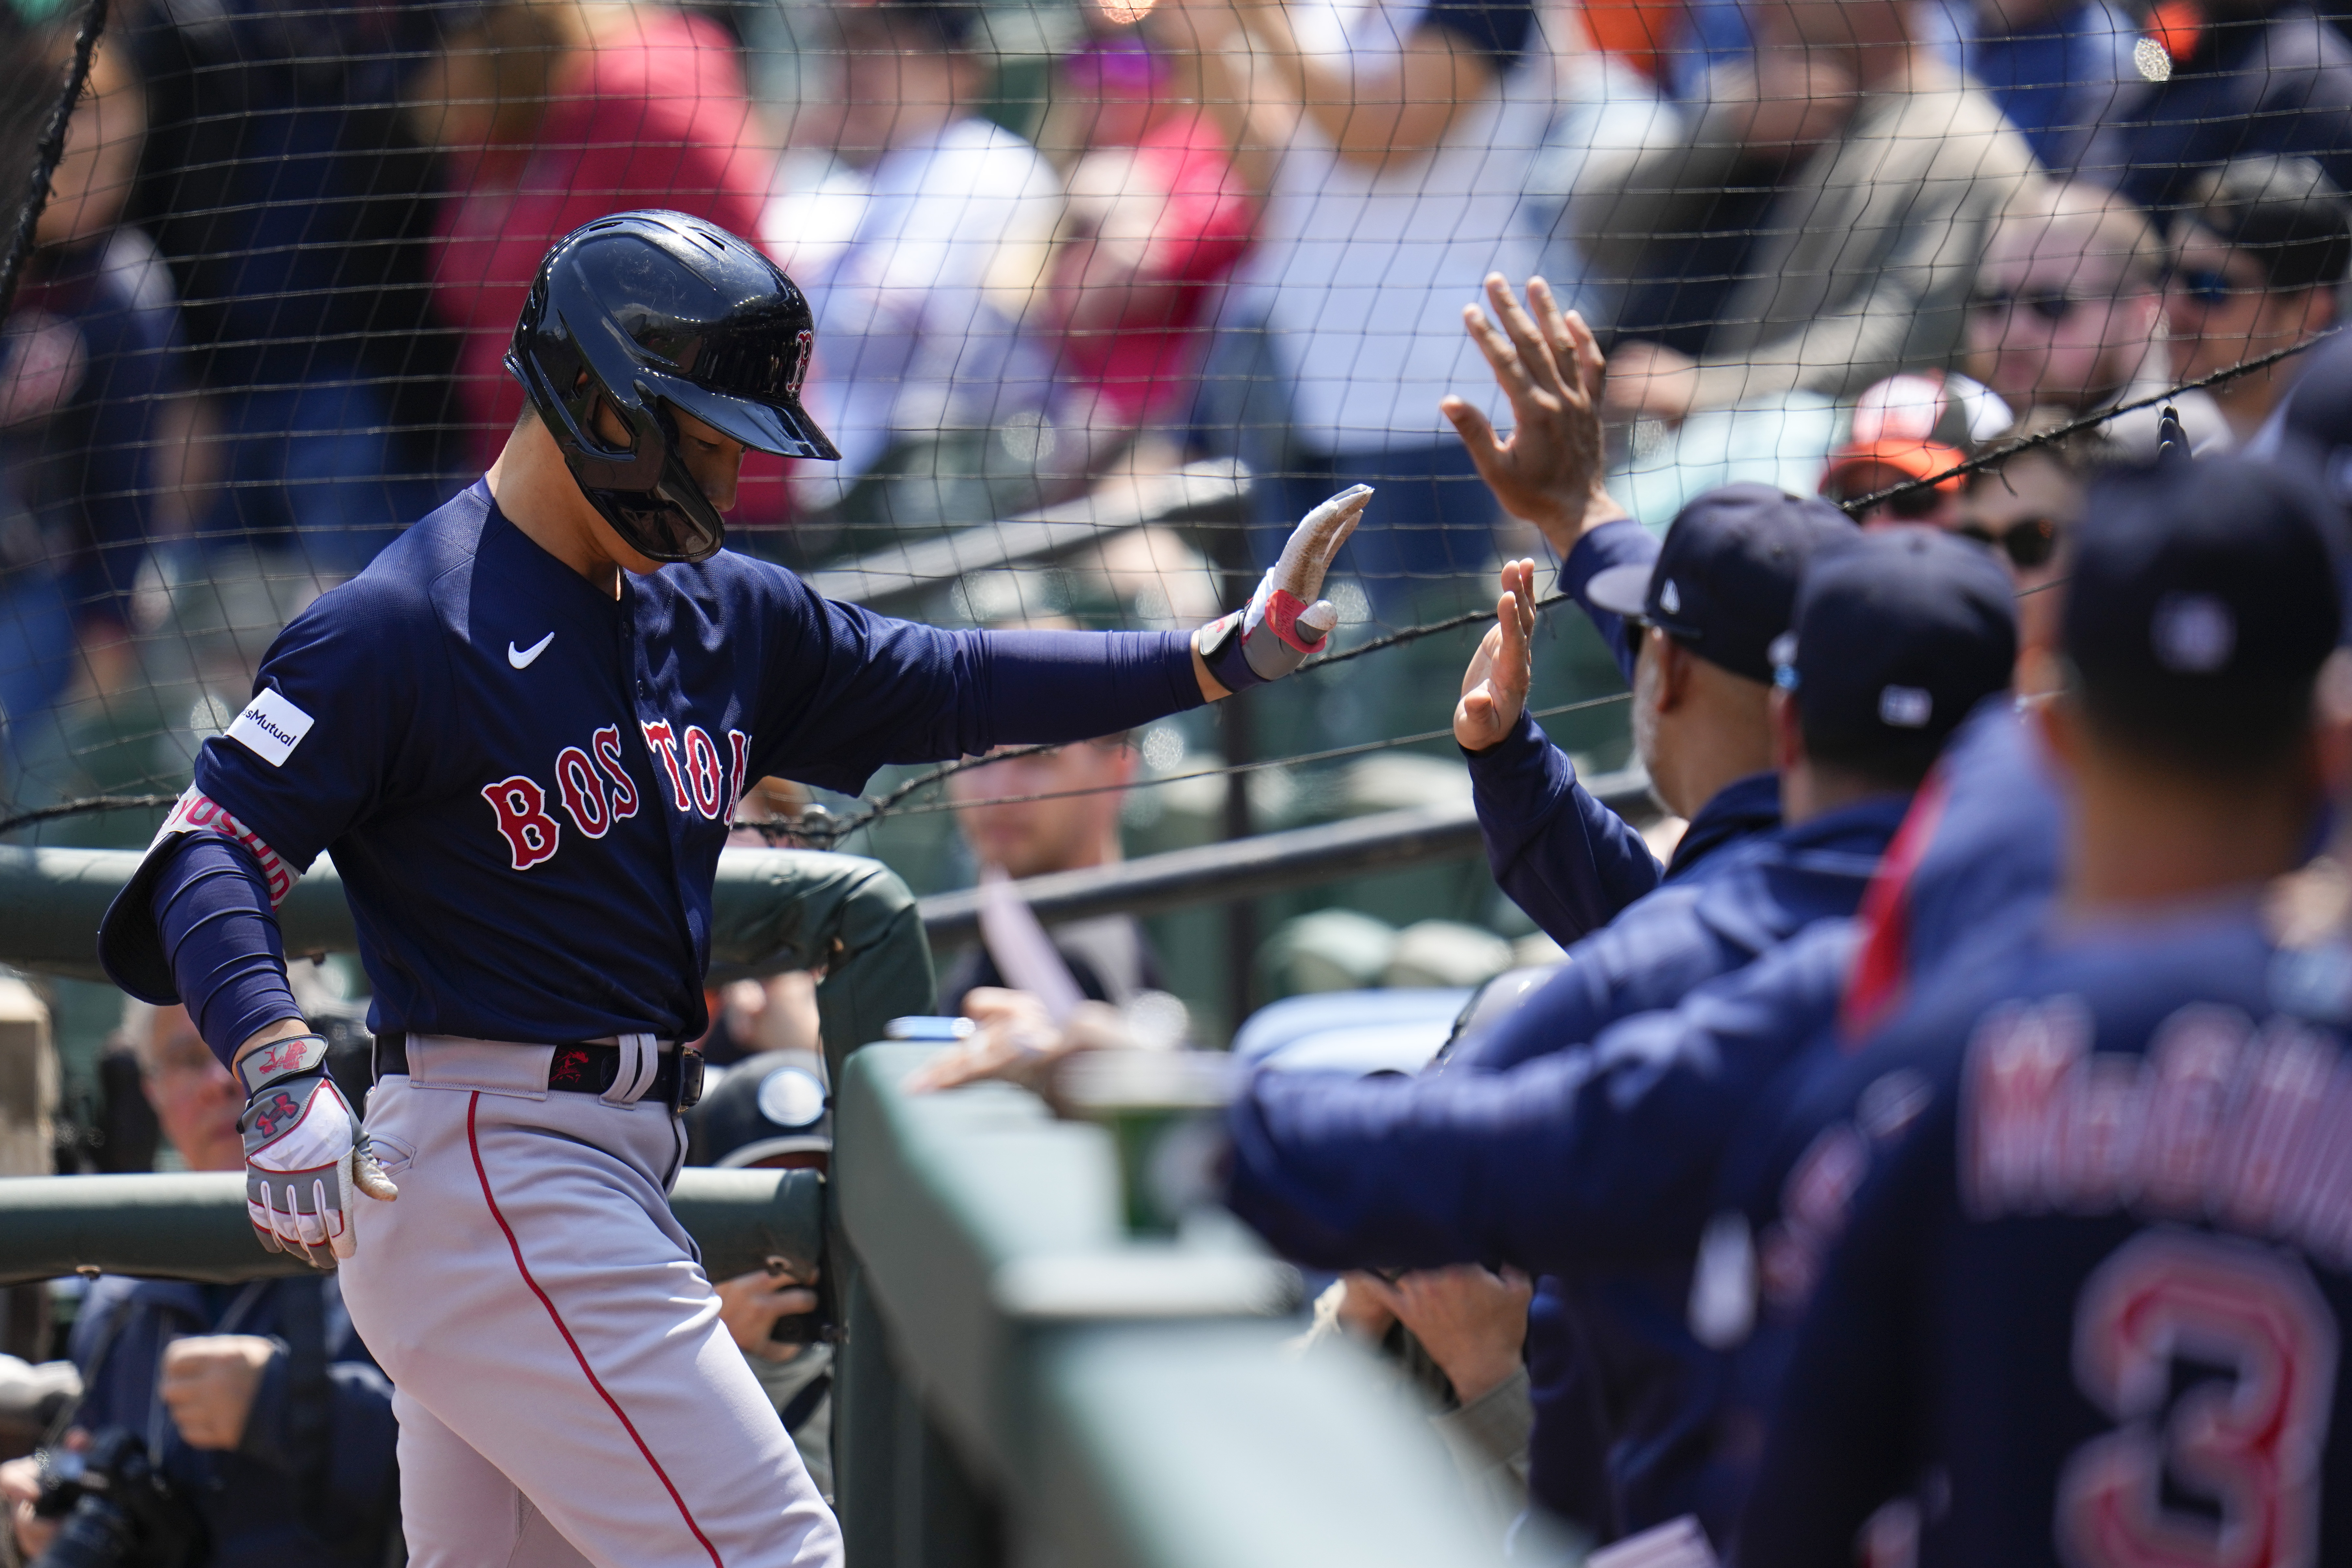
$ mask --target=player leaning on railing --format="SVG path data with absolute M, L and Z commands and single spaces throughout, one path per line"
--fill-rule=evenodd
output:
M 1314 510 L 1245 608 L 1193 633 L 947 632 L 824 601 L 789 573 L 720 550 L 745 449 L 831 460 L 836 453 L 798 402 L 814 334 L 801 291 L 745 240 L 677 213 L 635 213 L 593 222 L 555 246 L 536 279 L 507 361 L 531 403 L 489 473 L 295 619 L 268 654 L 247 708 L 199 754 L 194 779 L 100 931 L 100 958 L 124 989 L 152 1001 L 184 1000 L 245 1085 L 249 1212 L 265 1242 L 343 1272 L 352 1321 L 397 1384 L 405 1539 L 415 1563 L 775 1564 L 836 1562 L 839 1531 L 719 1319 L 717 1301 L 663 1195 L 686 1147 L 677 1113 L 698 1096 L 713 876 L 737 796 L 768 773 L 854 793 L 877 767 L 1111 733 L 1291 672 L 1337 621 L 1319 587 L 1370 493 L 1360 486 Z M 375 994 L 376 1083 L 362 1131 L 288 993 L 274 908 L 322 848 L 334 851 Z

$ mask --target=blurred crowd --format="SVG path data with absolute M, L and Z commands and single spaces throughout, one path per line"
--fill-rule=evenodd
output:
M 1307 503 L 1347 481 L 1377 481 L 1382 502 L 1344 561 L 1353 616 L 1398 625 L 1438 612 L 1531 539 L 1478 486 L 1455 429 L 1500 414 L 1458 318 L 1488 271 L 1542 276 L 1598 332 L 1608 357 L 1611 460 L 1633 508 L 1655 525 L 1708 486 L 1742 479 L 1841 491 L 2220 372 L 2332 327 L 2352 247 L 2352 50 L 2345 18 L 2273 0 L 2137 5 L 2031 0 L 1444 0 L 1349 5 L 1103 0 L 1035 7 L 950 0 L 777 0 L 706 6 L 552 0 L 353 7 L 257 0 L 196 6 L 147 0 L 114 9 L 0 344 L 0 768 L 18 802 L 89 791 L 142 764 L 94 763 L 109 739 L 137 730 L 184 762 L 278 623 L 478 470 L 521 408 L 501 357 L 539 256 L 580 222 L 630 206 L 674 206 L 760 240 L 811 294 L 819 323 L 810 395 L 845 453 L 839 466 L 755 458 L 737 515 L 751 547 L 803 568 L 1211 460 L 1245 476 L 1248 550 L 1268 553 Z M 19 190 L 72 50 L 73 14 L 27 0 L 0 12 L 9 83 L 1 184 Z M 2200 453 L 2253 441 L 2298 373 L 2293 359 L 2181 398 L 2178 416 Z M 1171 540 L 1155 572 L 1171 583 L 1245 552 L 1203 537 Z M 2152 448 L 2152 409 L 2105 427 L 2126 450 Z M 1164 614 L 1171 591 L 1147 588 L 1127 612 Z

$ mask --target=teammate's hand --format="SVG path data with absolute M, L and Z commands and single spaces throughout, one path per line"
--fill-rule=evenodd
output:
M 185 1442 L 198 1449 L 233 1451 L 239 1447 L 257 1389 L 277 1348 L 270 1340 L 254 1335 L 226 1334 L 189 1337 L 173 1342 L 164 1350 L 158 1394 Z
M 1500 438 L 1480 408 L 1455 395 L 1441 400 L 1441 410 L 1454 426 L 1479 473 L 1506 511 L 1536 526 L 1563 558 L 1587 528 L 1626 514 L 1608 496 L 1602 485 L 1603 456 L 1600 412 L 1604 384 L 1604 361 L 1595 337 L 1576 312 L 1562 312 L 1544 279 L 1529 279 L 1524 309 L 1501 273 L 1486 278 L 1487 296 L 1500 328 L 1476 304 L 1464 307 L 1464 321 L 1510 404 L 1515 429 L 1507 442 Z
M 19 1560 L 33 1563 L 45 1553 L 57 1534 L 60 1521 L 52 1518 L 42 1518 L 34 1511 L 41 1489 L 41 1463 L 37 1458 L 26 1457 L 0 1463 L 0 1499 L 8 1510 Z
M 793 1360 L 803 1347 L 798 1343 L 778 1342 L 770 1337 L 779 1319 L 814 1312 L 820 1304 L 813 1289 L 817 1274 L 812 1269 L 805 1279 L 781 1267 L 748 1272 L 715 1285 L 722 1322 L 740 1349 L 752 1358 L 779 1363 Z
M 397 1188 L 383 1173 L 356 1115 L 326 1071 L 326 1041 L 314 1034 L 282 1037 L 239 1058 L 236 1068 L 250 1097 L 239 1121 L 246 1153 L 248 1215 L 266 1248 L 296 1253 L 315 1268 L 331 1269 L 355 1249 L 350 1214 L 356 1192 L 384 1202 L 397 1199 Z
M 1195 632 L 1194 647 L 1207 674 L 1221 689 L 1203 689 L 1213 699 L 1279 679 L 1295 671 L 1309 656 L 1320 650 L 1338 622 L 1337 607 L 1319 595 L 1336 553 L 1352 532 L 1374 493 L 1371 487 L 1357 484 L 1315 507 L 1293 531 L 1275 565 L 1266 572 L 1247 605 Z
M 1402 1321 L 1447 1376 L 1461 1405 L 1469 1405 L 1503 1383 L 1521 1365 L 1532 1283 L 1524 1276 L 1509 1269 L 1499 1275 L 1475 1265 L 1405 1273 L 1391 1283 L 1373 1276 L 1350 1276 L 1350 1282 L 1362 1279 L 1369 1291 Z
M 1467 751 L 1483 751 L 1498 744 L 1511 733 L 1524 710 L 1532 679 L 1531 639 L 1538 617 L 1533 583 L 1534 562 L 1523 560 L 1507 563 L 1501 572 L 1502 593 L 1497 602 L 1496 626 L 1486 634 L 1466 668 L 1452 725 L 1458 743 Z
M 924 1093 L 989 1080 L 1012 1082 L 1052 1099 L 1053 1079 L 1061 1065 L 1076 1055 L 1097 1049 L 1131 1047 L 1120 1013 L 1104 1003 L 1082 1003 L 1057 1029 L 1039 999 L 1026 993 L 982 986 L 968 994 L 963 1011 L 981 1026 L 965 1044 L 931 1059 L 908 1078 L 904 1087 L 910 1092 Z

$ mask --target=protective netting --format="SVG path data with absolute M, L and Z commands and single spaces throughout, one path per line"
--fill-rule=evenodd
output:
M 1334 584 L 1341 648 L 1378 650 L 1131 738 L 1145 778 L 1122 808 L 1128 853 L 1466 794 L 1444 727 L 1502 561 L 1548 551 L 1480 482 L 1446 410 L 1508 427 L 1511 410 L 1461 319 L 1488 273 L 1546 277 L 1610 351 L 1606 458 L 1612 492 L 1654 528 L 1710 486 L 1752 479 L 1980 535 L 2041 584 L 2091 463 L 2153 452 L 2166 407 L 2200 452 L 2252 441 L 2305 361 L 2273 358 L 2330 330 L 2352 250 L 2352 19 L 2259 0 L 2067 4 L 2064 0 L 1077 0 L 1074 3 L 329 4 L 293 0 L 116 0 L 104 16 L 75 0 L 9 0 L 0 10 L 0 191 L 34 193 L 1 271 L 0 815 L 15 842 L 136 845 L 246 697 L 261 654 L 284 621 L 494 459 L 523 404 L 499 361 L 531 272 L 555 237 L 605 212 L 665 205 L 758 238 L 812 293 L 819 333 L 809 405 L 845 461 L 749 463 L 732 539 L 847 599 L 950 624 L 1195 625 L 1238 600 L 1309 504 L 1359 479 L 1381 491 Z M 950 826 L 940 777 L 907 769 L 829 808 L 844 846 L 885 855 L 923 889 L 969 881 L 976 851 Z M 1555 736 L 1599 770 L 1630 756 L 1614 661 L 1571 608 L 1545 618 L 1534 698 Z M 1473 866 L 1347 895 L 1397 923 L 1442 915 L 1511 937 L 1526 930 Z M 1196 1004 L 1231 949 L 1162 931 Z M 775 787 L 746 810 L 788 817 L 809 795 Z

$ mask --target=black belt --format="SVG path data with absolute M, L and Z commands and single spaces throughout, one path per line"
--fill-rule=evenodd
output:
M 618 1080 L 623 1066 L 623 1050 L 619 1046 L 580 1043 L 557 1046 L 550 1065 L 547 1087 L 550 1090 L 603 1095 Z M 702 1097 L 705 1061 L 700 1051 L 681 1047 L 659 1055 L 653 1080 L 640 1099 L 667 1105 L 676 1112 L 692 1109 Z M 410 1073 L 404 1031 L 374 1035 L 373 1079 Z

